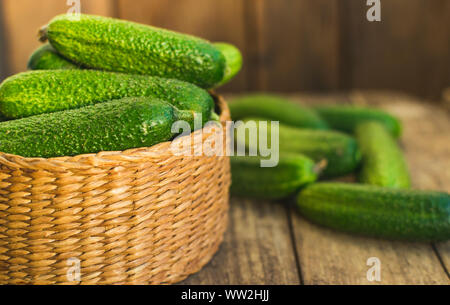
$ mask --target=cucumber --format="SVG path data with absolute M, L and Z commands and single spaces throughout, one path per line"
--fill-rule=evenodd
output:
M 359 181 L 363 183 L 387 187 L 406 188 L 411 188 L 410 176 L 407 164 L 402 152 L 396 141 L 383 125 L 375 121 L 368 121 L 358 125 L 356 129 L 356 138 L 362 154 L 362 166 L 359 177 Z
M 71 62 L 60 55 L 49 43 L 43 45 L 34 51 L 29 60 L 28 65 L 28 70 L 44 70 L 67 69 L 80 69 L 83 68 Z M 226 61 L 225 75 L 223 79 L 216 87 L 226 84 L 241 70 L 242 64 L 242 56 L 239 50 L 233 45 L 226 43 L 214 43 L 214 46 L 220 50 L 225 57 Z
M 301 191 L 297 199 L 297 205 L 301 214 L 312 221 L 331 228 L 352 233 L 391 239 L 398 239 L 414 241 L 444 241 L 450 239 L 450 195 L 446 193 L 423 191 L 416 191 L 355 184 L 333 183 L 316 183 L 308 186 Z
M 65 69 L 78 69 L 79 67 L 71 62 L 62 57 L 50 44 L 45 44 L 40 47 L 34 51 L 29 60 L 27 65 L 29 70 L 42 70 Z
M 316 181 L 317 177 L 317 168 L 313 160 L 298 154 L 286 154 L 280 156 L 278 166 L 270 168 L 266 167 L 261 167 L 261 157 L 231 157 L 231 163 L 232 179 L 231 194 L 239 196 L 256 198 L 271 199 L 281 199 L 287 197 L 296 193 L 303 185 Z
M 77 18 L 64 14 L 54 18 L 40 31 L 41 41 L 48 40 L 59 53 L 73 62 L 86 67 L 109 71 L 150 75 L 178 79 L 193 83 L 204 88 L 211 88 L 224 80 L 227 65 L 225 55 L 210 42 L 196 37 L 145 25 L 111 18 L 81 14 Z
M 325 160 L 327 165 L 321 176 L 327 178 L 335 177 L 345 175 L 354 171 L 360 163 L 361 155 L 356 142 L 354 138 L 345 134 L 336 131 L 295 128 L 281 124 L 279 126 L 279 148 L 280 152 L 296 153 L 303 154 L 317 162 Z M 236 142 L 240 145 L 246 145 L 246 147 L 253 147 L 253 144 L 249 140 L 247 134 L 245 139 L 242 138 L 244 125 L 236 126 Z M 259 129 L 260 122 L 265 120 L 260 118 L 247 118 L 243 122 L 256 121 Z M 271 143 L 271 125 L 268 121 L 268 138 L 267 143 Z M 261 131 L 257 131 L 259 136 Z
M 177 80 L 173 80 L 156 77 L 89 70 L 43 70 L 39 71 L 31 71 L 18 74 L 7 79 L 0 86 L 0 112 L 6 117 L 15 119 L 40 114 L 72 109 L 121 98 L 127 97 L 150 96 L 169 102 L 181 110 L 190 110 L 202 115 L 203 124 L 208 121 L 214 108 L 214 101 L 208 92 L 192 84 Z
M 231 114 L 234 120 L 239 120 L 248 117 L 260 117 L 296 127 L 318 129 L 327 129 L 327 123 L 313 110 L 304 106 L 297 104 L 276 95 L 260 94 L 251 94 L 236 99 L 229 105 Z
M 193 121 L 193 117 L 191 111 L 180 111 L 168 103 L 154 98 L 141 97 L 137 98 L 126 98 L 77 109 L 39 115 L 21 119 L 0 123 L 0 151 L 25 157 L 41 157 L 45 158 L 67 156 L 72 156 L 103 151 L 120 151 L 133 148 L 148 147 L 158 143 L 170 140 L 172 136 L 171 127 L 174 122 L 180 119 Z
M 238 48 L 233 45 L 226 43 L 214 43 L 214 46 L 224 55 L 226 63 L 225 69 L 224 76 L 221 82 L 215 85 L 216 88 L 227 83 L 236 76 L 241 69 L 243 62 L 242 55 Z
M 367 121 L 377 121 L 385 126 L 390 133 L 396 138 L 400 137 L 402 133 L 402 124 L 397 118 L 381 110 L 363 107 L 343 105 L 326 105 L 324 106 L 317 106 L 313 108 L 327 121 L 331 128 L 350 133 L 354 133 L 357 125 L 362 122 Z

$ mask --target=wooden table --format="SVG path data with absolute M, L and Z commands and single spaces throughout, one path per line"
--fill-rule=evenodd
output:
M 443 243 L 412 243 L 381 240 L 355 236 L 337 232 L 312 224 L 303 218 L 286 202 L 273 202 L 230 198 L 230 218 L 229 227 L 220 250 L 204 269 L 186 280 L 181 284 L 308 284 L 450 284 L 450 241 Z M 374 105 L 386 110 L 402 119 L 405 129 L 402 142 L 411 170 L 414 187 L 420 189 L 438 190 L 450 192 L 450 111 L 440 105 L 417 100 L 408 96 L 386 92 L 354 92 L 347 95 L 322 96 L 298 95 L 291 97 L 308 103 L 341 101 L 364 105 Z M 378 258 L 381 263 L 381 282 L 368 282 L 366 274 L 370 267 L 366 261 L 372 257 Z

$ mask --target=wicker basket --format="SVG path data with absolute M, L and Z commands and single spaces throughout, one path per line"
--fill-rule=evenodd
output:
M 49 159 L 27 158 L 0 153 L 0 284 L 164 284 L 175 283 L 200 270 L 212 257 L 221 243 L 227 222 L 230 175 L 229 158 L 219 156 L 179 156 L 170 152 L 171 141 L 148 148 L 134 149 L 122 152 L 103 152 L 95 154 Z M 192 138 L 200 135 L 202 142 L 212 138 L 222 141 L 225 133 L 213 132 L 210 126 L 192 134 Z M 217 108 L 221 111 L 222 129 L 230 114 L 223 98 L 216 97 Z

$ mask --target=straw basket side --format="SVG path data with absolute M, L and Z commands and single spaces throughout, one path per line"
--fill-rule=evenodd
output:
M 190 156 L 174 154 L 171 141 L 148 148 L 134 149 L 122 152 L 110 152 L 52 159 L 28 158 L 0 153 L 0 284 L 168 284 L 177 282 L 198 271 L 209 261 L 220 245 L 227 224 L 230 177 L 229 157 L 204 155 Z M 220 97 L 216 97 L 216 104 L 221 113 L 222 126 L 212 125 L 195 132 L 190 137 L 200 141 L 192 141 L 193 151 L 206 141 L 221 143 L 225 136 L 225 121 L 229 119 L 229 112 L 225 101 Z

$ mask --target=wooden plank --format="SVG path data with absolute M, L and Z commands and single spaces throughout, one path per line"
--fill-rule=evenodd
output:
M 4 25 L 4 19 L 0 17 L 0 82 L 8 75 L 8 71 L 7 50 L 7 44 L 5 36 Z M 0 16 L 3 16 L 3 2 L 0 2 Z
M 450 38 L 450 1 L 440 0 L 433 1 L 423 0 L 391 0 L 382 2 L 381 22 L 367 22 L 366 15 L 368 8 L 365 1 L 340 1 L 342 50 L 341 55 L 346 66 L 341 71 L 341 79 L 348 78 L 343 89 L 355 88 L 368 89 L 390 89 L 401 90 L 438 100 L 443 88 L 450 83 Z
M 181 284 L 277 284 L 300 284 L 287 218 L 286 208 L 279 203 L 247 200 L 232 198 L 231 204 L 229 229 L 225 235 L 225 239 L 219 251 L 213 259 L 203 270 L 187 279 Z
M 381 264 L 382 284 L 450 284 L 449 279 L 438 257 L 435 253 L 432 246 L 428 244 L 395 242 L 354 236 L 336 232 L 314 225 L 293 213 L 292 218 L 297 250 L 303 277 L 305 284 L 372 284 L 367 279 L 366 274 L 370 266 L 365 265 L 370 256 L 380 258 Z M 356 92 L 348 98 L 355 104 L 374 104 L 400 117 L 405 125 L 405 132 L 402 142 L 411 168 L 414 186 L 421 189 L 430 189 L 448 191 L 450 187 L 448 183 L 449 165 L 448 161 L 450 138 L 441 130 L 449 130 L 449 120 L 446 112 L 438 111 L 435 106 L 417 102 L 405 95 L 381 94 L 369 94 Z M 437 245 L 439 253 L 444 261 L 448 261 L 448 249 L 441 245 Z M 333 97 L 326 98 L 316 97 L 318 102 L 332 101 Z M 313 102 L 312 98 L 303 98 L 301 99 Z
M 131 6 L 129 0 L 118 0 L 118 14 L 120 18 L 169 29 L 198 36 L 213 41 L 223 41 L 231 43 L 237 46 L 243 53 L 246 58 L 246 40 L 244 34 L 244 20 L 243 9 L 244 1 L 238 0 L 185 0 L 181 1 L 175 0 L 134 1 Z M 246 89 L 246 69 L 245 66 L 242 72 L 229 84 L 223 87 L 221 90 L 228 91 L 241 91 Z
M 339 64 L 338 59 L 339 35 L 338 0 L 318 0 L 314 1 L 302 0 L 265 0 L 263 1 L 252 1 L 263 5 L 263 19 L 259 25 L 262 35 L 261 64 L 264 71 L 262 83 L 258 88 L 250 88 L 257 90 L 265 90 L 289 92 L 304 90 L 312 91 L 331 90 L 337 89 L 339 84 Z
M 262 91 L 268 89 L 267 78 L 267 72 L 263 67 L 263 63 L 264 61 L 262 51 L 264 47 L 263 35 L 264 23 L 264 1 L 250 0 L 248 1 L 244 1 L 244 16 L 245 24 L 246 50 L 245 67 L 246 65 L 247 89 L 250 91 Z
M 395 242 L 358 237 L 332 231 L 315 225 L 307 221 L 293 212 L 293 225 L 295 229 L 297 247 L 304 283 L 308 285 L 325 284 L 398 284 L 450 284 L 449 280 L 433 251 L 430 245 Z M 377 257 L 381 263 L 381 282 L 368 282 L 367 273 L 371 266 L 367 266 L 368 258 Z
M 53 17 L 58 14 L 66 13 L 70 7 L 66 3 L 66 1 L 56 0 L 37 1 L 31 0 L 2 0 L 5 26 L 5 37 L 7 41 L 7 46 L 8 60 L 10 67 L 9 72 L 12 74 L 26 70 L 26 65 L 30 55 L 39 44 L 37 37 L 37 33 L 40 27 L 44 25 Z M 92 0 L 88 1 L 83 1 L 81 7 L 82 12 L 87 13 L 103 15 L 110 15 L 114 12 L 113 1 L 105 0 Z

